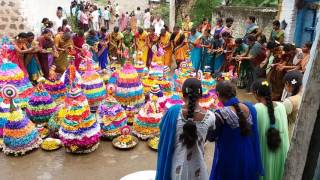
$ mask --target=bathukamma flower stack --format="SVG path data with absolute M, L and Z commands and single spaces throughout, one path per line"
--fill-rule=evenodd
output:
M 57 76 L 55 72 L 55 66 L 51 66 L 49 72 L 49 79 L 47 79 L 44 83 L 44 87 L 55 101 L 58 102 L 64 102 L 64 101 L 66 94 L 66 87 L 64 83 L 58 79 L 57 80 Z
M 121 128 L 127 125 L 127 117 L 125 111 L 122 107 L 111 94 L 108 94 L 106 99 L 105 100 L 99 107 L 97 111 L 97 118 L 100 123 L 101 127 L 102 136 L 107 138 L 111 138 L 111 139 L 117 136 L 121 135 Z
M 10 84 L 16 87 L 18 91 L 18 95 L 14 100 L 14 101 L 19 107 L 24 108 L 27 106 L 29 99 L 30 96 L 33 92 L 33 87 L 27 76 L 25 76 L 24 72 L 15 64 L 7 60 L 3 60 L 3 62 L 0 66 L 0 88 L 7 84 Z
M 82 75 L 82 79 L 81 88 L 83 91 L 88 100 L 91 111 L 96 111 L 99 105 L 104 99 L 106 95 L 106 88 L 102 79 L 98 73 L 93 70 L 89 69 Z
M 39 82 L 34 93 L 31 96 L 26 109 L 26 112 L 31 121 L 32 121 L 37 124 L 48 122 L 51 116 L 55 113 L 57 109 L 57 105 L 54 101 L 52 97 L 50 95 L 44 88 L 42 82 Z
M 1 102 L 0 105 L 0 138 L 4 137 L 3 136 L 3 129 L 7 121 L 10 114 L 9 110 L 10 106 L 9 102 L 6 100 L 3 101 L 5 102 Z
M 42 141 L 35 126 L 22 111 L 20 108 L 15 108 L 12 102 L 10 109 L 10 115 L 8 116 L 8 120 L 3 131 L 3 139 L 4 145 L 3 149 L 4 153 L 8 155 L 9 154 L 17 156 L 19 155 L 23 155 L 27 152 L 39 147 Z
M 98 148 L 100 135 L 100 127 L 93 114 L 90 113 L 90 108 L 88 102 L 86 98 L 79 88 L 73 86 L 70 91 L 67 95 L 65 104 L 66 106 L 66 114 L 59 131 L 60 138 L 62 141 L 67 151 L 73 153 L 89 153 L 93 151 Z
M 163 113 L 159 111 L 160 108 L 156 101 L 157 101 L 157 98 L 152 98 L 150 102 L 149 100 L 141 109 L 135 119 L 135 120 L 133 124 L 133 133 L 143 140 L 146 140 L 155 136 L 158 135 L 160 131 L 159 127 L 161 118 L 162 118 L 163 114 Z
M 143 87 L 139 78 L 138 74 L 135 69 L 131 64 L 127 62 L 119 73 L 118 76 L 116 84 L 116 90 L 115 97 L 122 106 L 126 109 L 127 106 L 133 106 L 137 108 L 140 108 L 144 103 L 144 96 Z

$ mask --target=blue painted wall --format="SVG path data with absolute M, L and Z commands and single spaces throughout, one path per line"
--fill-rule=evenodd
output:
M 295 40 L 295 43 L 297 47 L 299 47 L 303 46 L 304 43 L 313 41 L 315 37 L 315 27 L 318 19 L 317 18 L 317 10 L 313 9 L 310 9 L 307 5 L 303 8 L 298 10 L 296 20 Z M 320 2 L 320 0 L 304 0 L 305 3 L 308 4 L 319 2 Z

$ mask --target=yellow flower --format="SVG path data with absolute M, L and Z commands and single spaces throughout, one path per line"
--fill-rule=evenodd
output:
M 262 84 L 263 86 L 267 86 L 268 88 L 269 84 L 268 81 L 263 81 Z

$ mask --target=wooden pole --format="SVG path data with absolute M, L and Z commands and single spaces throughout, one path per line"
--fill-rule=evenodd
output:
M 310 143 L 315 124 L 320 103 L 320 44 L 320 34 L 318 33 L 313 45 L 309 62 L 307 70 L 304 77 L 306 81 L 302 101 L 298 115 L 298 119 L 290 147 L 286 163 L 284 178 L 286 180 L 293 180 L 302 179 L 303 174 L 307 159 Z M 320 25 L 319 23 L 317 28 L 319 31 Z
M 176 10 L 175 5 L 175 0 L 170 0 L 170 8 L 169 6 L 170 10 L 170 13 L 169 26 L 170 29 L 172 32 L 175 25 L 175 14 Z

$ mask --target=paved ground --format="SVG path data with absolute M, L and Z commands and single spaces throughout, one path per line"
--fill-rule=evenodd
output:
M 154 170 L 156 166 L 157 153 L 148 148 L 146 142 L 140 142 L 135 149 L 128 151 L 120 151 L 112 147 L 111 142 L 101 142 L 100 147 L 93 153 L 86 155 L 74 155 L 66 153 L 63 149 L 53 152 L 46 152 L 39 149 L 23 157 L 11 157 L 5 156 L 2 152 L 0 155 L 0 179 L 8 179 L 21 180 L 25 179 L 40 180 L 58 180 L 62 179 L 75 180 L 96 180 L 100 179 L 117 180 L 126 175 L 135 172 L 145 170 Z M 209 143 L 206 147 L 206 161 L 210 171 L 212 162 L 214 145 Z M 253 100 L 252 95 L 246 95 L 243 91 L 239 91 L 240 99 Z

